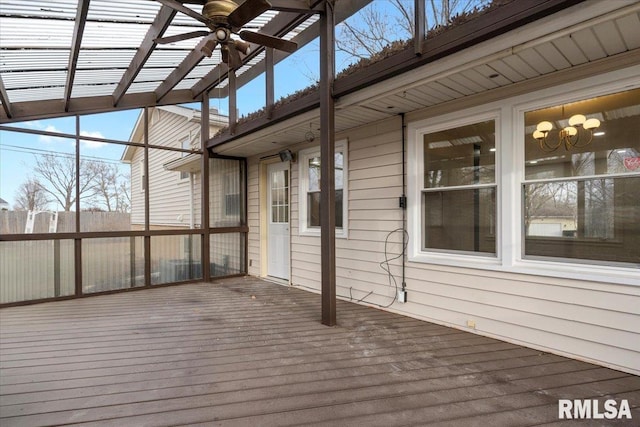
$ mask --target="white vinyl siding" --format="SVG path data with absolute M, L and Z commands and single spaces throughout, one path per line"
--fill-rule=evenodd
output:
M 182 157 L 182 152 L 156 149 L 149 149 L 149 211 L 151 228 L 189 228 L 191 220 L 191 210 L 193 210 L 193 222 L 195 226 L 201 226 L 201 173 L 194 173 L 193 189 L 191 190 L 187 172 L 187 179 L 179 179 L 182 172 L 165 170 L 163 165 Z M 188 135 L 199 135 L 201 124 L 196 121 L 190 121 L 184 116 L 160 109 L 158 109 L 149 115 L 153 118 L 149 127 L 149 144 L 174 148 L 183 147 L 182 143 Z M 139 226 L 144 225 L 144 192 L 135 190 L 132 194 L 132 223 Z M 131 164 L 133 181 L 131 185 L 135 188 L 141 188 L 140 179 L 140 161 L 144 155 L 144 148 L 138 147 L 134 152 Z M 211 127 L 211 134 L 215 133 L 217 127 Z M 191 146 L 200 146 L 199 142 Z M 194 194 L 192 199 L 190 191 Z
M 406 267 L 407 304 L 395 303 L 387 310 L 542 350 L 590 361 L 640 375 L 640 270 L 631 268 L 621 270 L 599 267 L 599 277 L 590 276 L 587 266 L 565 265 L 549 270 L 548 263 L 529 261 L 524 264 L 520 258 L 520 199 L 499 201 L 497 210 L 502 217 L 501 241 L 514 242 L 508 252 L 499 247 L 498 258 L 480 260 L 476 257 L 461 258 L 447 264 L 445 259 L 432 263 L 408 261 Z M 385 240 L 388 236 L 387 257 L 396 257 L 402 250 L 403 211 L 398 206 L 398 198 L 402 193 L 402 128 L 399 116 L 336 135 L 349 140 L 348 154 L 349 160 L 349 239 L 336 239 L 337 298 L 384 306 L 392 301 L 396 291 L 379 264 L 385 260 Z M 298 168 L 292 168 L 292 200 L 291 285 L 320 293 L 320 242 L 317 238 L 298 235 Z M 524 132 L 516 127 L 518 113 L 502 101 L 472 108 L 471 115 L 500 110 L 500 132 L 507 138 L 501 142 L 500 163 L 515 162 L 518 157 L 516 142 Z M 253 267 L 249 267 L 250 274 L 259 274 L 260 232 L 259 214 L 258 155 L 249 162 L 250 258 L 254 258 Z M 617 81 L 620 86 L 638 86 L 640 66 L 588 79 L 578 84 L 574 83 L 523 96 L 527 100 L 569 91 L 595 87 L 601 83 Z M 497 171 L 499 191 L 517 194 L 519 183 Z M 406 118 L 408 122 L 429 119 L 430 124 L 450 120 L 434 113 L 415 113 Z M 401 260 L 390 261 L 392 274 L 401 285 Z M 409 246 L 419 239 L 419 233 L 410 232 Z M 409 203 L 415 202 L 415 194 L 408 191 Z M 475 321 L 475 329 L 467 328 L 467 321 Z M 459 118 L 462 114 L 457 112 L 450 117 Z M 408 171 L 407 179 L 411 179 L 412 172 Z

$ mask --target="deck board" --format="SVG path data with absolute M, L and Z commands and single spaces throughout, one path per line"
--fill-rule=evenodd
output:
M 233 278 L 213 284 L 192 284 L 0 310 L 0 426 L 83 425 L 221 425 L 225 426 L 318 425 L 370 426 L 419 425 L 532 425 L 557 423 L 558 398 L 628 398 L 632 404 L 635 421 L 640 418 L 640 377 L 343 301 L 338 302 L 338 327 L 329 328 L 320 324 L 320 297 L 315 294 L 250 278 Z

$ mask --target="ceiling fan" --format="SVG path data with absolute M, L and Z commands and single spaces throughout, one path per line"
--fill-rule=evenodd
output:
M 265 34 L 241 29 L 245 24 L 271 8 L 271 4 L 266 0 L 247 0 L 239 5 L 231 0 L 207 0 L 200 15 L 176 0 L 155 0 L 163 4 L 187 15 L 205 24 L 212 31 L 195 31 L 168 37 L 160 38 L 153 40 L 160 45 L 198 37 L 205 37 L 198 47 L 204 55 L 210 57 L 216 46 L 220 45 L 223 61 L 232 69 L 236 69 L 242 65 L 240 54 L 247 55 L 251 52 L 249 42 L 291 53 L 297 49 L 297 44 L 293 42 Z M 242 40 L 232 39 L 231 34 L 237 34 Z

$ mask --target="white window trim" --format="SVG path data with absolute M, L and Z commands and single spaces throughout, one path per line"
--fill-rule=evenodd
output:
M 179 139 L 178 142 L 179 148 L 183 149 L 193 149 L 192 142 L 192 135 L 190 130 L 185 137 Z M 182 176 L 183 172 L 178 172 L 177 177 L 178 183 L 185 183 L 190 182 L 191 173 L 187 173 L 185 177 Z M 185 152 L 180 152 L 180 157 L 184 157 L 189 154 Z M 185 148 L 185 144 L 189 147 Z
M 485 107 L 482 112 L 471 110 L 464 114 L 457 113 L 445 115 L 435 120 L 428 119 L 415 122 L 408 125 L 408 175 L 408 230 L 412 238 L 409 239 L 409 261 L 450 265 L 466 264 L 470 266 L 495 266 L 500 264 L 501 248 L 500 244 L 501 226 L 500 197 L 501 193 L 500 178 L 500 156 L 501 148 L 500 133 L 500 111 L 495 109 L 487 111 Z M 422 248 L 422 229 L 421 206 L 424 171 L 424 144 L 421 143 L 425 134 L 491 120 L 495 121 L 496 134 L 495 138 L 496 158 L 495 170 L 496 175 L 495 180 L 496 195 L 496 255 L 480 254 L 467 254 L 456 251 L 430 251 Z
M 145 193 L 146 190 L 145 185 L 146 184 L 145 179 L 145 157 L 143 156 L 139 161 L 139 168 L 140 168 L 139 172 L 139 176 L 141 180 L 140 189 L 140 193 Z
M 524 113 L 528 111 L 632 89 L 639 88 L 640 65 L 624 69 L 545 89 L 476 107 L 408 124 L 407 168 L 408 200 L 407 216 L 409 233 L 408 260 L 412 262 L 480 269 L 504 273 L 512 273 L 629 285 L 640 286 L 640 265 L 621 266 L 613 265 L 590 264 L 586 261 L 572 260 L 547 260 L 523 258 L 521 196 L 520 187 L 524 181 L 524 147 L 522 143 L 524 132 Z M 496 123 L 497 218 L 496 233 L 497 258 L 451 253 L 421 251 L 421 217 L 420 202 L 422 159 L 421 134 L 462 125 L 483 117 L 490 118 L 499 111 L 499 119 Z
M 307 203 L 306 196 L 309 188 L 308 173 L 308 160 L 312 157 L 320 156 L 320 147 L 318 146 L 299 151 L 298 156 L 298 162 L 299 166 L 298 173 L 299 190 L 298 199 L 299 235 L 304 236 L 320 236 L 320 228 L 311 228 L 307 226 Z M 343 228 L 336 228 L 335 233 L 336 238 L 348 238 L 348 146 L 348 141 L 344 139 L 335 142 L 335 148 L 336 152 L 341 151 L 343 155 Z

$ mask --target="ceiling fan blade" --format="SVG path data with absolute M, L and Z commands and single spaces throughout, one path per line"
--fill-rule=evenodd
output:
M 199 21 L 205 24 L 205 25 L 209 25 L 210 21 L 205 17 L 198 13 L 187 7 L 175 0 L 155 0 L 158 2 L 166 6 L 170 7 Z
M 240 28 L 250 21 L 269 9 L 272 5 L 266 0 L 247 0 L 237 7 L 234 11 L 229 14 L 227 18 L 230 25 L 237 28 Z
M 166 44 L 180 41 L 189 39 L 208 35 L 210 33 L 207 31 L 195 31 L 172 36 L 155 39 L 154 38 L 154 42 L 161 44 Z
M 245 30 L 240 32 L 239 35 L 243 40 L 261 45 L 267 47 L 271 47 L 283 51 L 291 53 L 297 49 L 297 43 L 289 41 L 261 33 L 257 33 Z

